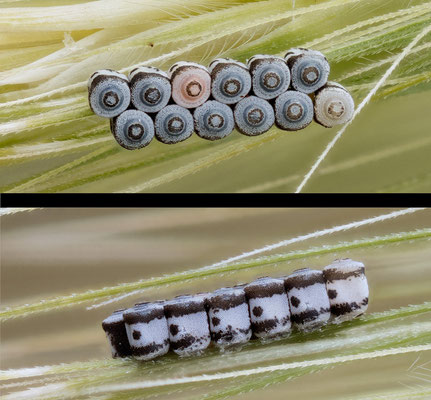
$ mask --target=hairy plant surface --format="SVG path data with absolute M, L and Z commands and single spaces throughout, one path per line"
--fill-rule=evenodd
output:
M 127 73 L 136 65 L 152 65 L 165 69 L 178 60 L 189 60 L 207 64 L 218 55 L 244 60 L 256 53 L 283 55 L 291 46 L 312 47 L 325 53 L 331 65 L 330 79 L 338 81 L 351 91 L 356 104 L 360 103 L 402 54 L 402 58 L 336 144 L 304 186 L 303 191 L 430 191 L 431 167 L 427 161 L 430 150 L 428 100 L 430 93 L 431 2 L 422 0 L 305 0 L 287 1 L 283 0 L 163 1 L 69 1 L 62 5 L 46 0 L 1 0 L 0 5 L 0 165 L 4 172 L 0 180 L 0 190 L 15 192 L 108 192 L 295 191 L 315 161 L 338 131 L 313 124 L 303 131 L 287 133 L 274 127 L 264 135 L 250 138 L 235 132 L 227 138 L 215 143 L 195 137 L 174 146 L 153 142 L 146 148 L 131 152 L 118 146 L 109 131 L 109 122 L 92 114 L 88 106 L 86 82 L 91 73 L 100 68 L 111 68 Z

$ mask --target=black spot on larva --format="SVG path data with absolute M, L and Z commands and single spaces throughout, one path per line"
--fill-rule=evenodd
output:
M 337 291 L 335 290 L 330 289 L 326 292 L 328 293 L 328 297 L 331 299 L 335 299 L 337 296 Z
M 174 337 L 179 331 L 178 325 L 172 324 L 170 327 L 170 332 Z
M 135 340 L 139 340 L 141 336 L 141 333 L 139 331 L 133 330 L 133 331 L 132 335 Z
M 262 315 L 263 311 L 262 307 L 258 306 L 257 306 L 255 307 L 254 307 L 252 311 L 255 316 L 258 317 Z
M 291 303 L 294 307 L 298 307 L 300 303 L 300 301 L 297 297 L 293 296 L 291 296 L 290 301 Z
M 368 297 L 364 298 L 361 303 L 361 304 L 365 306 L 366 305 L 368 305 Z
M 215 326 L 219 325 L 220 321 L 220 319 L 216 317 L 213 317 L 211 320 L 211 321 L 213 325 L 214 326 Z

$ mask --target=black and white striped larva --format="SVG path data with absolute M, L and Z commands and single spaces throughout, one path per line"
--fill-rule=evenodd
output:
M 104 70 L 99 70 L 92 74 L 88 82 L 89 104 L 92 111 L 97 115 L 108 118 L 112 118 L 118 116 L 129 107 L 131 99 L 129 84 L 129 82 L 126 76 L 113 70 L 106 69 Z
M 168 104 L 171 97 L 171 84 L 167 74 L 155 67 L 144 67 L 146 66 L 133 69 L 129 75 L 131 97 L 131 101 L 134 107 L 139 110 L 150 113 L 154 113 L 159 111 Z
M 245 343 L 250 340 L 252 333 L 249 312 L 249 308 L 244 290 L 242 287 L 234 287 L 232 288 L 222 288 L 215 291 L 209 295 L 206 302 L 207 306 L 211 338 L 215 345 L 222 348 L 234 345 Z
M 248 96 L 236 104 L 234 111 L 234 116 L 237 129 L 243 134 L 249 136 L 256 136 L 265 133 L 273 126 L 275 117 L 273 108 L 269 102 L 256 96 Z
M 325 127 L 330 128 L 336 125 L 345 123 L 351 120 L 354 112 L 354 102 L 352 97 L 348 91 L 340 84 L 333 82 L 329 82 L 315 93 L 314 106 L 314 115 L 315 121 Z
M 133 357 L 139 360 L 148 360 L 168 353 L 170 343 L 168 329 L 162 301 L 153 303 L 144 303 L 135 305 L 133 308 L 128 309 L 123 312 L 124 321 L 128 339 L 130 344 L 131 352 Z
M 168 73 L 171 81 L 172 89 L 172 97 L 176 104 L 186 108 L 195 108 L 203 104 L 209 97 L 211 93 L 211 77 L 206 67 L 193 62 L 178 62 L 170 68 Z
M 154 125 L 155 123 L 155 135 L 158 140 L 166 144 L 173 144 L 178 143 L 187 139 L 192 135 L 194 128 L 194 124 L 193 117 L 190 111 L 187 109 L 178 105 L 168 105 L 156 114 Z
M 256 337 L 264 339 L 287 335 L 291 329 L 290 310 L 287 296 L 285 291 L 284 282 L 282 279 L 263 277 L 252 282 L 244 287 L 248 302 L 250 311 L 250 316 L 253 332 Z
M 368 307 L 369 291 L 367 280 L 365 274 L 365 268 L 363 263 L 349 259 L 342 259 L 335 261 L 323 269 L 323 274 L 329 299 L 331 314 L 339 321 L 349 320 L 364 313 Z
M 115 311 L 108 317 L 102 322 L 102 326 L 108 340 L 110 344 L 111 352 L 113 358 L 123 358 L 131 356 L 131 350 L 127 334 L 123 317 L 123 313 L 124 309 L 120 309 Z
M 247 343 L 251 338 L 259 338 L 264 341 L 286 337 L 294 328 L 298 331 L 313 331 L 330 322 L 337 323 L 355 318 L 364 313 L 368 306 L 369 291 L 363 263 L 347 259 L 335 261 L 321 271 L 304 268 L 280 278 L 262 277 L 248 284 L 218 289 L 211 293 L 178 296 L 171 300 L 141 303 L 130 309 L 116 311 L 101 323 L 111 346 L 113 357 L 132 357 L 143 360 L 149 360 L 166 353 L 169 349 L 181 356 L 191 355 L 203 352 L 211 343 L 222 349 Z
M 312 121 L 314 113 L 313 108 L 313 103 L 310 97 L 306 94 L 298 91 L 289 90 L 276 98 L 274 107 L 275 111 L 275 123 L 278 128 L 284 130 L 295 131 L 306 128 Z
M 211 100 L 196 108 L 193 114 L 195 130 L 196 134 L 202 138 L 213 141 L 216 140 L 221 139 L 227 136 L 233 131 L 235 124 L 233 113 L 231 108 L 227 105 L 214 100 Z
M 172 350 L 179 355 L 188 355 L 200 352 L 208 347 L 210 343 L 210 334 L 207 315 L 205 307 L 205 295 L 200 294 L 192 295 L 179 296 L 169 301 L 165 301 L 164 308 L 169 330 L 170 345 Z
M 117 142 L 123 147 L 129 150 L 139 149 L 148 145 L 154 137 L 154 124 L 152 119 L 147 114 L 142 111 L 136 110 L 127 110 L 111 120 L 111 130 Z
M 238 61 L 225 58 L 220 58 L 212 61 L 209 66 L 209 70 L 211 75 L 211 93 L 214 99 L 225 104 L 234 104 L 238 102 L 250 92 L 251 88 L 251 78 L 250 73 L 246 65 Z
M 291 321 L 297 329 L 306 331 L 314 329 L 328 322 L 330 315 L 330 306 L 328 296 L 322 271 L 305 268 L 295 271 L 290 275 L 284 279 L 285 286 L 289 301 L 291 313 Z
M 300 48 L 293 48 L 286 53 L 285 58 L 291 72 L 291 82 L 294 89 L 305 93 L 309 94 L 314 92 L 326 84 L 329 75 L 330 69 L 329 63 L 322 53 L 318 51 Z
M 248 65 L 252 79 L 252 88 L 255 95 L 266 100 L 273 99 L 289 89 L 290 84 L 290 71 L 284 59 L 280 57 L 267 55 L 255 55 L 248 60 Z

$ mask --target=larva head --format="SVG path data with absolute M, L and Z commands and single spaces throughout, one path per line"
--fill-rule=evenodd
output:
M 195 110 L 193 115 L 195 130 L 198 136 L 208 140 L 217 140 L 226 137 L 233 131 L 235 123 L 233 113 L 230 107 L 217 101 L 207 101 Z
M 326 84 L 329 75 L 330 69 L 329 63 L 322 53 L 314 50 L 300 49 L 292 49 L 286 54 L 285 59 L 291 71 L 291 80 L 293 88 L 296 90 L 309 94 L 314 92 Z
M 262 134 L 269 130 L 274 123 L 274 111 L 271 105 L 266 100 L 253 96 L 249 96 L 240 101 L 235 107 L 234 116 L 237 128 L 240 132 L 248 136 L 254 136 Z
M 275 102 L 275 124 L 281 129 L 290 131 L 294 131 L 302 129 L 309 125 L 313 118 L 313 103 L 309 96 L 301 92 L 289 90 L 278 97 Z
M 186 108 L 195 108 L 203 104 L 209 97 L 211 93 L 211 78 L 207 69 L 203 66 L 195 63 L 185 62 L 179 62 L 173 65 L 169 71 L 172 88 L 172 97 L 176 104 Z
M 265 99 L 273 99 L 288 89 L 290 84 L 290 71 L 285 61 L 280 57 L 261 55 L 255 55 L 248 62 L 248 66 L 251 74 L 253 91 L 256 96 Z
M 352 97 L 348 91 L 342 86 L 334 82 L 329 82 L 316 93 L 314 103 L 314 113 L 316 122 L 328 128 L 350 121 L 353 116 L 354 110 L 354 102 Z
M 144 112 L 137 110 L 127 110 L 114 119 L 111 124 L 111 130 L 118 143 L 123 147 L 129 150 L 139 149 L 148 145 L 154 137 L 154 125 L 152 119 Z
M 228 59 L 216 59 L 209 66 L 212 81 L 211 86 L 211 93 L 215 100 L 225 104 L 235 104 L 247 95 L 251 89 L 251 78 L 250 73 L 246 65 L 237 61 Z
M 126 76 L 115 71 L 107 70 L 101 70 L 94 73 L 90 78 L 88 83 L 89 97 L 89 105 L 93 112 L 97 115 L 108 118 L 112 118 L 119 115 L 129 107 L 131 98 L 128 80 Z
M 156 115 L 155 122 L 155 134 L 157 139 L 162 142 L 168 144 L 173 144 L 178 143 L 187 139 L 192 135 L 194 127 L 193 122 L 193 117 L 189 110 L 177 105 L 169 105 L 164 108 Z
M 131 93 L 131 102 L 136 108 L 136 109 L 150 113 L 154 113 L 159 111 L 168 104 L 171 96 L 171 84 L 167 74 L 159 69 L 151 67 L 138 67 L 131 71 L 129 76 Z

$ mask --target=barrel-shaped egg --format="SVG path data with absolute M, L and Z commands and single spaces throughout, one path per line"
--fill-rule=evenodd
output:
M 187 139 L 192 135 L 194 128 L 193 116 L 189 110 L 181 106 L 172 104 L 167 106 L 157 113 L 154 123 L 155 127 L 155 135 L 158 140 L 166 144 L 173 144 L 178 143 Z
M 150 360 L 167 353 L 169 349 L 169 337 L 167 321 L 165 317 L 163 303 L 156 302 L 154 303 L 146 303 L 135 305 L 135 307 L 128 309 L 123 312 L 123 316 L 126 328 L 127 334 L 131 349 L 132 356 L 137 359 L 142 360 Z
M 284 59 L 280 57 L 267 55 L 255 55 L 247 62 L 252 79 L 252 87 L 254 95 L 267 100 L 275 98 L 286 91 L 290 85 L 290 71 Z
M 305 268 L 293 272 L 292 274 L 284 278 L 285 286 L 289 301 L 291 313 L 291 320 L 295 327 L 300 330 L 309 331 L 324 325 L 331 317 L 329 300 L 322 271 Z
M 193 114 L 195 131 L 198 136 L 204 139 L 213 141 L 216 140 L 221 139 L 227 136 L 233 131 L 235 124 L 233 113 L 231 108 L 227 105 L 214 100 L 211 100 L 206 102 L 195 110 Z
M 97 115 L 108 118 L 112 118 L 119 115 L 129 107 L 131 99 L 129 84 L 129 82 L 126 76 L 113 70 L 106 69 L 104 70 L 99 70 L 92 74 L 88 82 L 89 104 L 92 111 Z
M 209 69 L 211 76 L 211 93 L 214 99 L 225 104 L 235 104 L 245 97 L 251 91 L 251 77 L 247 66 L 241 62 L 226 58 L 217 58 L 209 65 Z
M 131 98 L 131 102 L 136 109 L 149 113 L 154 113 L 159 111 L 168 104 L 171 97 L 171 84 L 168 75 L 163 71 L 157 68 L 144 66 L 133 69 L 129 75 Z
M 243 134 L 249 136 L 256 136 L 265 133 L 273 126 L 275 118 L 273 108 L 269 102 L 256 96 L 248 96 L 236 104 L 234 111 L 234 116 L 237 129 Z
M 206 302 L 207 306 L 211 336 L 214 343 L 221 348 L 248 342 L 252 335 L 248 304 L 243 288 L 237 287 L 232 288 L 222 288 L 215 291 L 209 295 Z
M 335 261 L 323 269 L 323 274 L 329 299 L 331 312 L 336 321 L 342 321 L 352 319 L 364 313 L 368 307 L 368 303 L 369 291 L 367 279 L 365 275 L 365 267 L 363 263 L 349 259 L 342 259 Z
M 118 143 L 123 147 L 129 150 L 135 150 L 146 146 L 151 142 L 154 137 L 154 125 L 153 121 L 145 112 L 137 110 L 126 110 L 117 117 L 111 120 L 111 132 Z
M 329 64 L 325 56 L 321 52 L 314 50 L 299 48 L 293 48 L 288 51 L 285 56 L 285 60 L 291 71 L 291 83 L 294 89 L 308 94 L 313 93 L 327 83 L 330 70 Z
M 275 111 L 275 123 L 278 128 L 289 131 L 295 131 L 306 128 L 313 120 L 313 103 L 310 97 L 304 93 L 292 90 L 288 90 L 276 98 L 274 107 Z
M 285 289 L 283 279 L 264 277 L 256 280 L 248 284 L 244 288 L 249 305 L 251 322 L 253 333 L 257 338 L 272 338 L 286 335 L 290 333 L 291 328 L 290 311 L 288 299 Z
M 184 296 L 179 296 L 171 300 L 165 302 L 164 307 L 169 329 L 170 347 L 176 354 L 185 356 L 200 352 L 208 347 L 211 341 L 207 315 L 205 307 L 205 301 L 206 297 L 203 295 L 186 295 Z
M 168 74 L 171 80 L 172 90 L 172 98 L 177 105 L 187 108 L 195 108 L 203 104 L 209 97 L 211 93 L 211 77 L 207 68 L 199 64 L 190 62 L 178 62 L 170 68 Z
M 122 358 L 131 356 L 131 350 L 128 339 L 127 334 L 123 317 L 123 313 L 124 309 L 120 309 L 115 311 L 107 318 L 102 322 L 102 327 L 110 344 L 111 352 L 113 358 Z
M 327 84 L 316 92 L 314 102 L 314 115 L 315 121 L 325 127 L 330 128 L 336 125 L 343 124 L 351 120 L 354 112 L 354 102 L 352 97 L 348 91 L 340 84 L 333 82 L 328 82 Z

